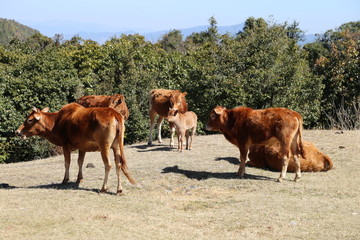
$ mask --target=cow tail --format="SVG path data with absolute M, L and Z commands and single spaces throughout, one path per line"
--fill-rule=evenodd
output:
M 117 119 L 118 121 L 118 130 L 119 132 L 118 137 L 120 152 L 120 159 L 121 169 L 124 174 L 127 178 L 132 184 L 135 184 L 136 182 L 132 177 L 128 169 L 127 164 L 127 163 L 124 152 L 124 140 L 125 126 L 123 117 L 119 114 L 119 115 L 121 118 L 122 119 Z
M 333 163 L 330 157 L 324 154 L 323 153 L 324 157 L 324 167 L 323 171 L 327 171 L 332 169 L 333 167 Z
M 299 145 L 298 143 L 299 151 L 301 155 L 304 159 L 306 158 L 304 148 L 302 133 L 303 129 L 303 119 L 301 118 L 299 118 L 298 125 L 299 123 L 298 129 Z

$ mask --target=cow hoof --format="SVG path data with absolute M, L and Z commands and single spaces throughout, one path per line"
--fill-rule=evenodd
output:
M 242 179 L 244 178 L 245 174 L 240 174 L 238 173 L 236 174 L 237 178 Z
M 119 190 L 116 194 L 118 196 L 123 196 L 124 195 L 122 191 L 123 190 Z
M 64 179 L 61 184 L 65 184 L 69 182 L 69 179 Z
M 283 177 L 282 179 L 281 177 L 277 179 L 276 182 L 282 183 L 283 179 Z
M 295 177 L 294 181 L 297 182 L 300 180 L 300 177 Z
M 103 188 L 100 190 L 100 193 L 106 193 L 107 191 L 107 189 Z
M 83 182 L 83 178 L 78 178 L 76 182 L 76 184 L 79 184 Z
M 147 143 L 149 147 L 150 146 L 152 145 L 152 142 L 149 142 Z

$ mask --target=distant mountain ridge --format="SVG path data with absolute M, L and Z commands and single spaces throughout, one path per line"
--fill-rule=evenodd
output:
M 206 25 L 188 28 L 176 29 L 177 28 L 160 31 L 153 31 L 146 29 L 129 29 L 129 28 L 117 30 L 98 24 L 91 24 L 87 23 L 81 24 L 73 22 L 59 22 L 55 21 L 44 24 L 28 23 L 31 27 L 26 26 L 13 20 L 1 19 L 0 17 L 0 43 L 8 43 L 15 37 L 23 40 L 36 33 L 40 33 L 51 38 L 56 34 L 62 34 L 64 39 L 62 40 L 68 40 L 77 35 L 84 39 L 88 40 L 90 39 L 99 43 L 102 44 L 114 37 L 119 37 L 123 34 L 129 35 L 130 34 L 139 34 L 145 37 L 145 40 L 155 43 L 165 34 L 175 29 L 181 31 L 184 39 L 194 33 L 205 31 L 210 27 Z M 244 29 L 244 23 L 228 26 L 217 26 L 219 34 L 224 34 L 228 33 L 233 36 Z M 305 36 L 305 41 L 298 43 L 302 45 L 316 40 L 315 34 L 310 34 Z M 77 29 L 83 29 L 80 31 Z
M 64 40 L 70 40 L 73 36 L 77 35 L 84 39 L 90 39 L 99 43 L 99 44 L 103 44 L 107 41 L 114 37 L 119 37 L 123 34 L 129 35 L 130 34 L 139 34 L 145 37 L 145 40 L 149 41 L 153 43 L 157 42 L 163 35 L 168 33 L 173 30 L 180 30 L 184 38 L 190 36 L 191 34 L 206 31 L 209 27 L 208 25 L 199 26 L 190 28 L 178 29 L 171 29 L 160 31 L 149 32 L 145 30 L 139 30 L 139 31 L 127 29 L 123 31 L 111 32 L 80 32 L 72 34 L 64 34 Z M 219 34 L 226 34 L 228 33 L 233 36 L 243 30 L 244 23 L 228 26 L 217 26 Z M 299 42 L 300 45 L 303 45 L 307 43 L 314 42 L 316 38 L 315 34 L 306 34 L 304 37 L 304 41 Z
M 24 40 L 36 33 L 39 33 L 39 31 L 19 23 L 13 20 L 11 20 L 0 18 L 0 44 L 7 44 L 15 37 L 21 40 Z
M 90 39 L 99 43 L 100 44 L 104 43 L 112 37 L 116 36 L 118 37 L 124 34 L 139 34 L 145 37 L 146 41 L 156 42 L 165 34 L 169 32 L 174 29 L 167 30 L 150 32 L 143 31 L 129 30 L 114 32 L 81 32 L 70 34 L 63 34 L 65 40 L 70 40 L 73 36 L 77 35 L 84 39 Z M 218 26 L 218 31 L 220 34 L 224 34 L 228 33 L 232 35 L 236 34 L 243 29 L 244 23 L 230 26 Z M 209 26 L 205 25 L 203 26 L 199 26 L 190 28 L 180 29 L 175 29 L 181 32 L 184 38 L 196 32 L 199 32 L 207 30 Z

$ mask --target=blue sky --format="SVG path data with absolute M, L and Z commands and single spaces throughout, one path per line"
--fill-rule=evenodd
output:
M 249 17 L 261 17 L 267 20 L 273 19 L 276 23 L 291 22 L 295 20 L 300 23 L 300 28 L 307 33 L 323 33 L 327 30 L 335 28 L 346 22 L 360 20 L 360 0 L 299 0 L 295 1 L 287 0 L 219 0 L 215 1 L 211 0 L 107 0 L 61 0 L 57 1 L 47 0 L 0 0 L 0 18 L 12 19 L 24 24 L 38 29 L 46 26 L 57 33 L 68 31 L 90 31 L 96 32 L 107 31 L 118 31 L 126 29 L 145 31 L 152 31 L 188 28 L 203 25 L 208 25 L 208 19 L 213 15 L 216 19 L 219 26 L 227 26 L 242 23 Z

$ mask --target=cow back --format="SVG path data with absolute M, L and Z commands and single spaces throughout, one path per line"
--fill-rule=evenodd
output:
M 107 95 L 92 95 L 84 96 L 78 99 L 76 102 L 81 105 L 85 107 L 110 107 L 114 109 L 122 115 L 123 115 L 124 119 L 127 120 L 130 114 L 126 103 L 124 95 L 120 94 L 116 94 L 111 96 Z
M 76 103 L 72 103 L 65 106 L 59 111 L 55 124 L 55 133 L 62 139 L 63 145 L 67 145 L 74 149 L 80 149 L 86 151 L 99 151 L 99 145 L 103 142 L 108 142 L 112 143 L 118 135 L 118 127 L 122 125 L 123 117 L 112 108 L 104 107 L 86 108 Z

